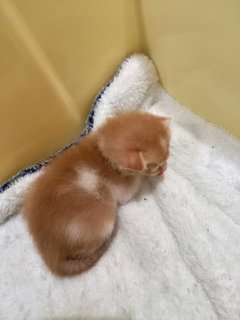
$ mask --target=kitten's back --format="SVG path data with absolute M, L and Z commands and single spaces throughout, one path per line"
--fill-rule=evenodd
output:
M 101 157 L 95 154 L 94 148 L 91 148 L 91 142 L 86 139 L 79 146 L 67 151 L 47 167 L 32 186 L 28 193 L 24 203 L 23 212 L 35 241 L 35 242 L 45 261 L 52 271 L 60 276 L 73 275 L 84 271 L 97 262 L 108 246 L 114 228 L 116 216 L 116 206 L 111 200 L 108 190 L 101 185 L 101 181 L 98 181 L 95 190 L 89 190 L 91 187 L 91 181 L 86 180 L 84 186 L 84 177 L 93 178 L 93 171 L 97 172 L 97 168 L 101 165 Z

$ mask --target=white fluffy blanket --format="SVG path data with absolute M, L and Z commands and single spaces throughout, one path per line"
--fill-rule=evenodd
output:
M 95 267 L 83 275 L 69 279 L 60 280 L 51 275 L 43 263 L 34 246 L 21 215 L 17 214 L 6 220 L 7 217 L 19 211 L 25 190 L 38 173 L 30 174 L 20 179 L 12 186 L 0 194 L 0 282 L 0 320 L 44 319 L 67 320 L 73 319 L 98 320 L 120 319 L 153 320 L 212 320 L 217 319 L 240 320 L 240 144 L 221 130 L 212 126 L 177 102 L 160 87 L 155 69 L 150 60 L 142 55 L 134 55 L 123 63 L 118 73 L 97 99 L 95 105 L 94 128 L 118 110 L 136 108 L 159 114 L 169 115 L 172 119 L 172 137 L 171 154 L 168 169 L 163 180 L 154 178 L 145 182 L 137 198 L 119 209 L 119 231 L 111 247 Z

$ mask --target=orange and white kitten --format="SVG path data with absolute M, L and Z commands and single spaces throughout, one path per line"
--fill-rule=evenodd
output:
M 72 276 L 87 270 L 95 264 L 106 250 L 114 233 L 116 222 L 117 206 L 126 203 L 133 198 L 140 188 L 141 176 L 146 175 L 154 176 L 163 174 L 169 153 L 170 132 L 168 119 L 146 113 L 134 112 L 125 112 L 111 118 L 101 127 L 74 146 L 60 155 L 47 166 L 35 182 L 31 186 L 24 201 L 23 213 L 37 247 L 49 269 L 58 276 Z

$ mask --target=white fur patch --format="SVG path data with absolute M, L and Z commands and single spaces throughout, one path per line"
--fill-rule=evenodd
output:
M 136 177 L 134 181 L 128 186 L 124 186 L 124 187 L 120 185 L 109 184 L 109 190 L 112 195 L 113 198 L 118 204 L 123 205 L 130 201 L 136 194 L 139 190 L 141 181 L 141 178 L 140 177 Z
M 68 236 L 72 241 L 76 241 L 77 240 L 81 237 L 84 236 L 85 231 L 83 229 L 80 225 L 80 224 L 73 221 L 74 222 L 71 222 L 67 225 L 66 230 Z
M 77 169 L 78 171 L 78 177 L 77 182 L 78 186 L 79 186 L 84 189 L 89 193 L 93 194 L 97 194 L 98 188 L 99 178 L 97 174 L 96 170 L 93 169 L 88 167 L 81 167 Z
M 164 148 L 166 148 L 168 145 L 168 140 L 164 138 L 160 138 L 160 146 Z
M 164 138 L 160 138 L 160 146 L 162 147 L 166 147 L 167 145 L 167 140 Z
M 70 239 L 74 242 L 80 239 L 81 238 L 89 239 L 93 236 L 92 232 L 89 231 L 87 227 L 80 223 L 79 222 L 71 221 L 66 227 L 66 231 L 65 231 L 69 239 Z M 99 230 L 100 231 L 98 236 L 104 238 L 108 238 L 111 234 L 113 232 L 115 220 L 108 220 L 107 221 L 104 225 L 102 229 L 101 227 Z
M 109 221 L 107 222 L 106 222 L 103 229 L 102 230 L 102 235 L 104 238 L 108 238 L 111 234 L 113 232 L 114 226 L 114 221 Z

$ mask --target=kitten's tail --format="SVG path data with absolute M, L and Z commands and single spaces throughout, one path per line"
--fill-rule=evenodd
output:
M 110 245 L 110 241 L 109 239 L 105 242 L 104 242 L 102 246 L 97 249 L 94 253 L 89 256 L 82 258 L 69 258 L 58 262 L 58 264 L 56 268 L 54 268 L 54 272 L 58 275 L 62 277 L 67 276 L 73 276 L 82 273 L 86 271 L 95 265 L 105 252 L 109 246 Z

